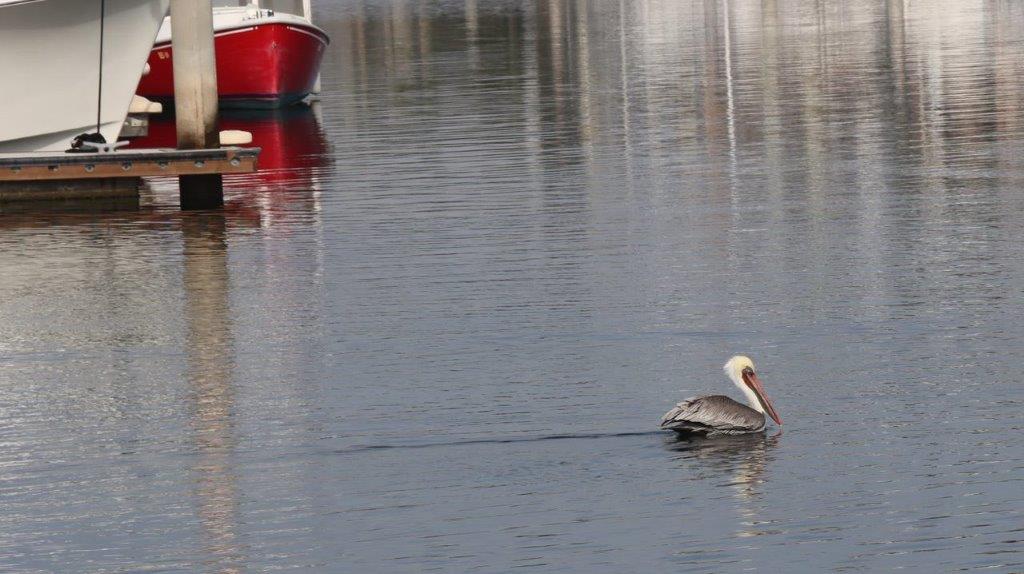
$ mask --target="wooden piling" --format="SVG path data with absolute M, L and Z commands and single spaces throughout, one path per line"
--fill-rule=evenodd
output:
M 218 122 L 218 97 L 212 14 L 212 0 L 171 0 L 171 19 L 177 144 L 179 149 L 214 149 L 219 147 Z M 223 206 L 223 187 L 221 174 L 179 175 L 179 196 L 182 209 L 207 209 Z

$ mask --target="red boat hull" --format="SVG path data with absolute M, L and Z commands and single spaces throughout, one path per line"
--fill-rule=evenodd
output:
M 220 107 L 265 108 L 283 107 L 299 101 L 313 90 L 328 39 L 318 28 L 279 23 L 270 23 L 250 26 L 218 32 L 215 36 L 216 62 Z M 149 57 L 150 73 L 141 80 L 137 93 L 150 99 L 168 101 L 173 99 L 173 51 L 170 44 L 162 44 L 154 47 Z

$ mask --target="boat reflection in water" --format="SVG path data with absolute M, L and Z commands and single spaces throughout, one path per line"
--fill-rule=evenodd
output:
M 267 227 L 276 223 L 307 223 L 320 212 L 320 195 L 328 161 L 329 147 L 321 125 L 318 104 L 299 105 L 277 110 L 225 110 L 220 113 L 220 130 L 242 130 L 252 133 L 252 146 L 261 147 L 257 173 L 225 177 L 225 207 L 235 215 L 257 218 L 259 226 Z M 151 118 L 148 136 L 131 141 L 131 148 L 176 147 L 176 132 L 173 116 L 167 115 Z M 149 186 L 157 193 L 176 191 L 176 181 L 152 179 Z

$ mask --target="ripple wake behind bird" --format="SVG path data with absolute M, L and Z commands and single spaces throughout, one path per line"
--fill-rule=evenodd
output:
M 604 433 L 559 434 L 535 436 L 485 439 L 474 439 L 417 443 L 410 443 L 358 445 L 333 450 L 333 454 L 352 454 L 370 451 L 401 449 L 416 449 L 473 445 L 519 443 L 579 439 L 593 439 L 663 435 L 663 431 L 653 431 Z

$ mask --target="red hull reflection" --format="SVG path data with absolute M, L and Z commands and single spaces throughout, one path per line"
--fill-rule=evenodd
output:
M 295 215 L 316 203 L 321 181 L 322 168 L 328 164 L 329 148 L 314 109 L 307 106 L 295 106 L 279 110 L 223 110 L 220 115 L 220 130 L 242 130 L 250 132 L 253 138 L 252 146 L 261 147 L 257 172 L 250 175 L 225 176 L 227 207 L 234 210 L 236 216 L 255 217 L 264 227 L 284 212 Z M 172 148 L 176 146 L 176 131 L 173 117 L 165 115 L 151 118 L 148 136 L 132 140 L 130 148 Z M 239 212 L 251 209 L 255 212 L 246 216 Z

